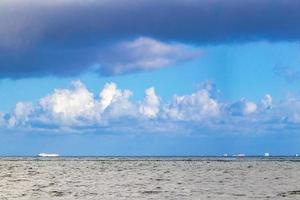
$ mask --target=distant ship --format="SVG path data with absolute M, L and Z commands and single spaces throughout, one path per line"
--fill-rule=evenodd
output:
M 60 154 L 50 153 L 42 153 L 38 154 L 38 156 L 43 157 L 58 157 L 59 155 Z
M 247 155 L 243 154 L 236 154 L 232 156 L 236 157 L 245 157 Z
M 264 155 L 265 157 L 269 157 L 271 155 L 269 153 L 265 153 Z

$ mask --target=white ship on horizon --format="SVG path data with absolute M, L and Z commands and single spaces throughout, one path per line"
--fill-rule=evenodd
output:
M 38 156 L 43 157 L 58 157 L 59 155 L 60 154 L 52 153 L 39 153 Z
M 246 155 L 242 153 L 240 154 L 234 154 L 233 157 L 245 157 Z
M 265 153 L 264 155 L 265 157 L 269 157 L 271 155 L 269 153 Z

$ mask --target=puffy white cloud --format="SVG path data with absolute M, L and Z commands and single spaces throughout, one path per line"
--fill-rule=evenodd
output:
M 7 124 L 9 127 L 12 127 L 16 125 L 24 125 L 29 119 L 30 114 L 33 112 L 33 105 L 30 103 L 18 102 L 15 107 L 15 108 L 12 113 L 11 113 L 9 118 Z
M 20 126 L 33 126 L 37 124 L 40 126 L 49 126 L 54 125 L 58 127 L 61 127 L 94 126 L 102 125 L 102 123 L 106 123 L 106 120 L 119 118 L 123 116 L 135 116 L 137 112 L 137 109 L 134 104 L 129 101 L 129 97 L 133 94 L 128 90 L 120 90 L 115 83 L 106 83 L 99 95 L 99 97 L 95 97 L 80 81 L 73 81 L 71 89 L 55 89 L 54 92 L 40 99 L 37 104 L 19 102 L 11 113 L 7 115 L 7 126 L 11 127 Z
M 51 116 L 51 120 L 59 121 L 68 124 L 78 123 L 78 118 L 90 119 L 100 117 L 97 112 L 98 109 L 93 94 L 89 92 L 85 86 L 79 81 L 76 81 L 72 83 L 73 88 L 69 89 L 56 89 L 53 94 L 47 96 L 43 98 L 39 101 L 39 105 L 41 108 L 43 113 L 49 114 Z
M 244 111 L 243 109 L 244 114 L 250 114 L 256 111 L 257 109 L 257 105 L 255 103 L 248 101 L 246 101 L 245 104 Z
M 261 105 L 262 103 L 263 108 L 267 109 L 271 109 L 272 107 L 272 102 L 273 104 L 272 100 L 272 96 L 270 94 L 266 94 L 261 100 Z
M 228 106 L 228 110 L 231 115 L 238 116 L 248 115 L 253 113 L 257 111 L 257 105 L 253 102 L 244 99 L 240 99 L 242 100 L 233 103 Z
M 204 88 L 190 95 L 178 96 L 174 96 L 173 101 L 168 105 L 164 107 L 164 109 L 166 116 L 176 120 L 202 120 L 210 118 L 219 116 L 220 112 L 220 105 L 217 100 L 212 98 L 210 92 L 211 91 L 206 88 Z
M 126 90 L 122 91 L 118 89 L 117 90 L 117 85 L 114 83 L 107 83 L 104 87 L 99 96 L 100 96 L 100 101 L 101 109 L 102 111 L 106 109 L 108 106 L 117 101 L 119 101 L 123 99 L 128 99 L 132 94 L 133 93 L 129 90 Z
M 99 95 L 95 95 L 91 92 L 79 81 L 74 81 L 70 89 L 55 89 L 54 92 L 42 98 L 36 104 L 30 103 L 18 102 L 12 112 L 5 114 L 1 114 L 1 127 L 40 129 L 64 131 L 70 131 L 83 132 L 89 130 L 100 131 L 123 132 L 174 132 L 178 131 L 188 133 L 199 132 L 199 130 L 205 130 L 209 132 L 217 131 L 237 132 L 241 133 L 246 132 L 261 132 L 268 131 L 285 127 L 294 127 L 300 124 L 300 99 L 295 96 L 290 96 L 285 100 L 274 105 L 271 94 L 266 95 L 257 103 L 244 99 L 234 102 L 225 102 L 217 98 L 217 91 L 214 85 L 210 83 L 206 83 L 198 90 L 192 94 L 179 96 L 175 95 L 171 101 L 163 102 L 152 87 L 145 90 L 145 98 L 140 102 L 134 102 L 130 100 L 132 92 L 126 89 L 119 89 L 115 83 L 107 83 L 99 93 Z
M 135 116 L 137 111 L 135 106 L 129 99 L 132 95 L 133 94 L 130 90 L 124 89 L 126 90 L 122 90 L 118 89 L 116 84 L 114 83 L 106 83 L 102 91 L 100 93 L 100 99 L 99 104 L 101 108 L 100 112 L 102 113 L 103 117 L 107 119 L 108 118 L 110 119 L 123 117 L 125 116 L 129 117 L 129 116 L 133 117 Z
M 201 55 L 201 51 L 198 49 L 188 45 L 167 43 L 162 42 L 149 38 L 145 37 L 141 37 L 132 41 L 122 42 L 112 47 L 103 50 L 100 54 L 100 62 L 102 66 L 100 70 L 105 74 L 111 75 L 128 73 L 143 70 L 150 70 L 164 67 L 179 63 L 185 61 L 191 60 L 196 58 Z
M 287 122 L 294 123 L 299 123 L 300 125 L 300 99 L 298 96 L 290 95 L 286 98 L 286 99 L 277 106 L 276 112 L 276 116 Z
M 145 92 L 146 95 L 144 100 L 140 106 L 139 109 L 140 113 L 148 117 L 149 118 L 155 118 L 157 115 L 159 111 L 160 103 L 159 97 L 156 95 L 155 90 L 152 86 L 151 88 L 148 88 Z

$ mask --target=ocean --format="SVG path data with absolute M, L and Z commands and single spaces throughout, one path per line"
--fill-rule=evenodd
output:
M 58 157 L 52 158 L 30 157 L 0 157 L 0 199 L 84 199 L 109 199 L 113 200 L 122 199 L 164 199 L 169 200 L 178 199 L 182 200 L 223 199 L 300 199 L 300 159 L 296 157 L 183 157 Z

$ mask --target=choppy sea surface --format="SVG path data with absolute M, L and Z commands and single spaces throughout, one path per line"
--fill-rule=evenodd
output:
M 300 199 L 300 157 L 270 157 L 266 158 L 252 157 L 237 158 L 233 157 L 120 157 L 64 157 L 50 158 L 28 157 L 1 157 L 0 162 L 0 199 L 98 199 L 173 199 L 187 200 L 198 199 Z

